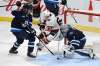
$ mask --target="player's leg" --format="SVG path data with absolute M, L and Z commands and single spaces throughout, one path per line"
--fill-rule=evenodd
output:
M 32 53 L 34 49 L 34 45 L 35 39 L 36 39 L 34 35 L 30 34 L 28 34 L 28 38 L 29 42 L 28 43 L 27 56 L 33 58 L 37 57 L 36 56 L 32 54 Z
M 74 43 L 74 42 L 70 44 L 74 47 L 75 50 L 73 51 L 83 56 L 86 56 L 92 59 L 94 59 L 95 54 L 93 53 L 93 49 L 87 48 L 89 49 L 84 49 L 85 43 L 86 43 L 86 39 L 82 39 L 84 40 L 79 40 L 79 46 L 77 42 L 76 41 L 77 44 Z
M 75 51 L 77 53 L 81 55 L 82 56 L 86 56 L 92 59 L 96 58 L 95 57 L 95 53 L 94 55 L 93 49 L 89 48 L 87 49 L 79 49 Z
M 24 39 L 24 35 L 23 37 L 24 33 L 22 32 L 13 32 L 13 34 L 14 34 L 16 38 L 16 42 L 14 44 L 12 48 L 11 46 L 11 50 L 10 48 L 9 53 L 17 54 L 19 52 L 17 50 L 19 46 L 23 43 Z
M 83 42 L 81 42 L 78 40 L 70 40 L 72 41 L 68 41 L 68 44 L 64 46 L 64 57 L 68 57 L 72 55 L 73 55 L 74 52 L 78 49 L 82 49 L 83 48 L 86 41 L 85 39 Z M 84 55 L 86 55 L 85 52 Z M 77 53 L 79 53 L 78 51 Z M 83 52 L 82 51 L 82 53 L 83 53 Z

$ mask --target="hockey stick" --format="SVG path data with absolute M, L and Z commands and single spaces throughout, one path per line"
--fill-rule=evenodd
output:
M 42 42 L 42 44 L 51 54 L 55 56 L 55 54 L 45 45 L 42 41 L 42 39 L 41 41 L 35 33 L 34 37 L 35 35 L 37 39 L 38 38 L 39 41 Z M 33 33 L 37 31 L 33 28 L 31 27 L 29 27 L 28 23 L 26 23 L 26 27 L 30 33 Z M 38 52 L 39 51 L 36 51 L 36 56 Z M 26 20 L 26 22 L 27 22 L 27 21 Z
M 1 5 L 0 7 L 4 7 L 9 6 L 7 5 Z M 12 5 L 8 5 L 10 6 L 15 6 L 17 4 L 12 4 Z M 31 4 L 33 2 L 28 2 Z M 27 4 L 25 3 L 20 3 L 23 4 Z
M 4 7 L 9 6 L 7 5 L 1 5 L 0 7 Z M 8 5 L 10 6 L 15 6 L 17 4 L 12 4 L 12 5 Z M 25 3 L 20 3 L 23 4 L 27 4 Z
M 55 54 L 44 44 L 42 40 L 39 39 L 37 35 L 34 35 L 40 40 L 38 41 L 42 42 L 42 44 L 51 54 L 55 56 Z
M 55 54 L 43 43 L 42 40 L 39 39 L 37 35 L 35 35 L 38 39 L 41 43 L 42 41 L 42 44 L 51 54 L 55 56 Z M 27 27 L 31 34 L 31 31 L 29 27 L 27 25 Z M 36 51 L 36 56 L 38 52 L 39 51 Z
M 41 43 L 42 41 L 42 44 L 51 54 L 55 56 L 55 54 L 43 43 L 42 40 L 40 40 L 36 34 L 35 35 L 38 39 Z M 27 27 L 30 33 L 32 32 L 32 31 L 28 25 L 27 26 Z M 34 30 L 35 32 L 35 29 Z
M 61 59 L 60 58 L 60 53 L 59 55 L 60 51 L 60 45 L 58 40 L 58 53 L 57 60 Z

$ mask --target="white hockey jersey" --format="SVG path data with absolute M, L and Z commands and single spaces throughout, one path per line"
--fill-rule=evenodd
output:
M 51 28 L 51 30 L 57 30 L 58 28 L 58 32 L 54 33 L 56 34 L 52 36 L 53 35 L 49 35 L 47 38 L 50 40 L 54 40 L 58 41 L 63 39 L 64 36 L 65 38 L 68 28 L 70 27 L 66 24 L 60 26 L 57 22 L 57 19 L 53 13 L 49 12 L 47 12 L 47 16 L 49 15 L 49 17 L 45 19 L 45 18 L 46 14 L 44 13 L 42 13 L 42 15 L 41 20 L 44 21 L 45 20 L 46 22 L 45 29 L 43 30 L 47 33 L 45 34 L 49 34 L 50 32 L 49 28 Z

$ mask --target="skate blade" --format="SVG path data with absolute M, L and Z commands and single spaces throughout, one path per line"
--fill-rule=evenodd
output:
M 13 56 L 18 56 L 18 54 L 10 53 L 8 53 L 8 55 Z

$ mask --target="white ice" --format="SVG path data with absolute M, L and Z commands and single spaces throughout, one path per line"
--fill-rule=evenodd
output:
M 29 58 L 26 56 L 27 50 L 27 42 L 29 41 L 26 41 L 20 46 L 18 50 L 20 52 L 16 55 L 12 55 L 10 54 L 9 56 L 9 50 L 12 46 L 14 41 L 15 41 L 15 38 L 10 31 L 10 23 L 6 22 L 0 22 L 0 49 L 1 47 L 0 52 L 0 66 L 100 66 L 100 59 L 98 58 L 97 58 L 93 60 L 92 60 L 87 57 L 83 57 L 77 54 L 75 54 L 74 58 L 70 59 L 62 59 L 58 60 L 56 59 L 59 54 L 58 55 L 57 50 L 58 42 L 54 41 L 53 41 L 48 45 L 47 45 L 49 49 L 55 53 L 56 55 L 54 56 L 48 52 L 48 51 L 45 47 L 43 51 L 39 52 L 38 53 L 37 58 L 33 59 Z M 100 41 L 100 34 L 92 33 L 85 32 L 87 39 L 87 44 L 91 44 L 90 45 L 97 41 Z M 35 28 L 38 32 L 37 26 L 35 26 Z M 63 44 L 63 40 L 62 42 L 61 40 L 60 45 Z M 38 41 L 39 40 L 36 40 L 36 44 Z M 35 54 L 36 49 L 33 53 Z M 62 49 L 62 45 L 60 48 Z M 60 54 L 61 56 L 61 52 L 60 50 Z

